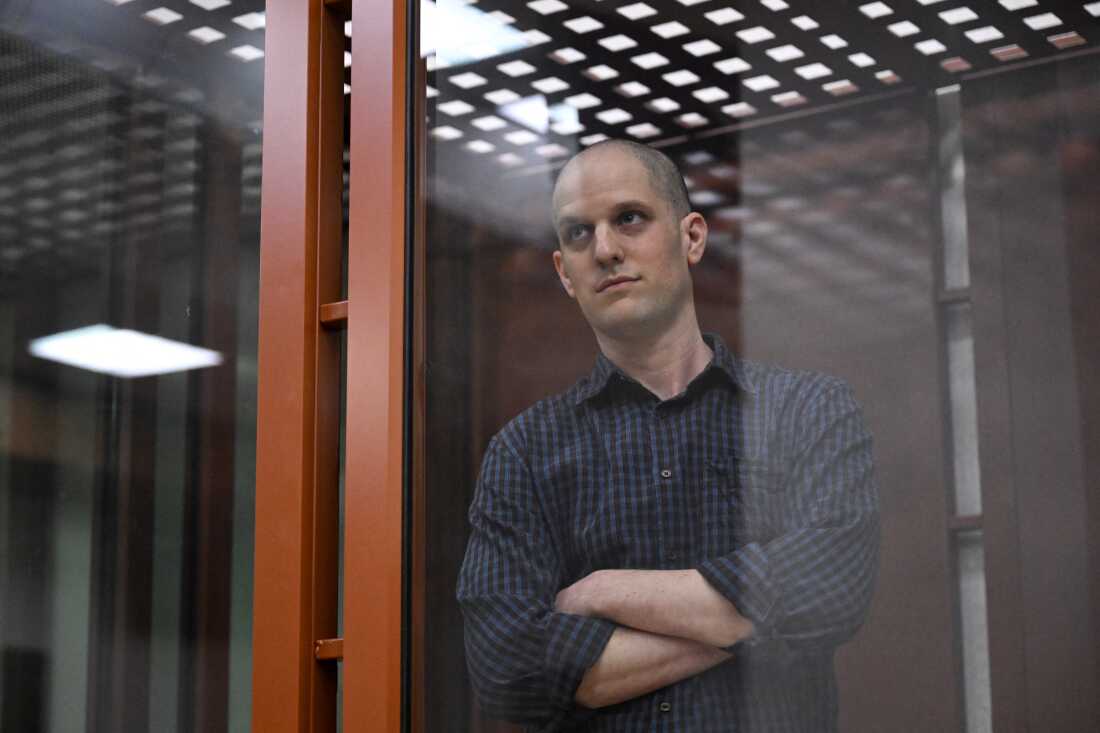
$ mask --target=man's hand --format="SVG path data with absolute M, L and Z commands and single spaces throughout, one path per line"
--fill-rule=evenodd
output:
M 653 633 L 693 640 L 710 646 L 725 648 L 752 635 L 753 623 L 739 614 L 736 608 L 694 569 L 684 570 L 602 570 L 594 572 L 560 591 L 555 599 L 555 610 L 570 614 L 605 618 L 621 625 Z

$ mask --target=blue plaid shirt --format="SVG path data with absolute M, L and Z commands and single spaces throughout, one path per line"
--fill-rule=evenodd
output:
M 594 370 L 566 393 L 541 401 L 511 421 L 490 441 L 470 511 L 471 534 L 457 589 L 464 615 L 467 660 L 477 697 L 487 714 L 523 724 L 531 731 L 835 731 L 838 711 L 832 653 L 859 628 L 870 602 L 876 570 L 879 531 L 870 439 L 849 386 L 834 377 L 769 367 L 735 358 L 717 337 L 706 336 L 715 358 L 682 394 L 663 402 L 600 355 Z M 572 700 L 585 671 L 597 660 L 615 627 L 610 621 L 555 612 L 553 605 L 557 591 L 597 569 L 696 569 L 756 626 L 755 637 L 732 648 L 733 659 L 702 674 L 618 705 L 589 712 Z

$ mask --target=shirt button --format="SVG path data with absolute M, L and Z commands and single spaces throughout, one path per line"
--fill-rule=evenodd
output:
M 660 474 L 663 478 L 667 479 L 671 478 L 672 474 L 672 471 L 668 469 L 664 469 L 662 470 L 661 470 Z
M 671 704 L 666 701 L 665 702 L 661 702 L 659 706 L 659 710 L 664 713 L 670 712 L 672 708 Z

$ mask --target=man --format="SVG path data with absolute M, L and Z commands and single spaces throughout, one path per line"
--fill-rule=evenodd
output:
M 601 352 L 594 371 L 565 393 L 539 402 L 504 427 L 488 446 L 470 513 L 471 535 L 457 590 L 466 623 L 467 660 L 477 695 L 487 714 L 521 723 L 532 731 L 829 731 L 837 728 L 833 653 L 861 624 L 871 598 L 878 546 L 877 500 L 871 473 L 870 440 L 848 385 L 824 375 L 772 368 L 736 359 L 717 337 L 701 335 L 695 314 L 690 269 L 703 258 L 708 233 L 704 217 L 691 211 L 682 177 L 666 155 L 634 143 L 607 140 L 576 155 L 562 170 L 553 194 L 553 217 L 560 244 L 552 259 L 563 286 L 590 324 Z

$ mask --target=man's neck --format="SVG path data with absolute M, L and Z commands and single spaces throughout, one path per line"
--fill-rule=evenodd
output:
M 666 400 L 683 392 L 689 383 L 707 367 L 712 358 L 712 351 L 703 339 L 697 323 L 693 317 L 688 324 L 642 338 L 614 339 L 597 334 L 598 343 L 604 355 L 630 377 L 637 381 L 662 400 Z

